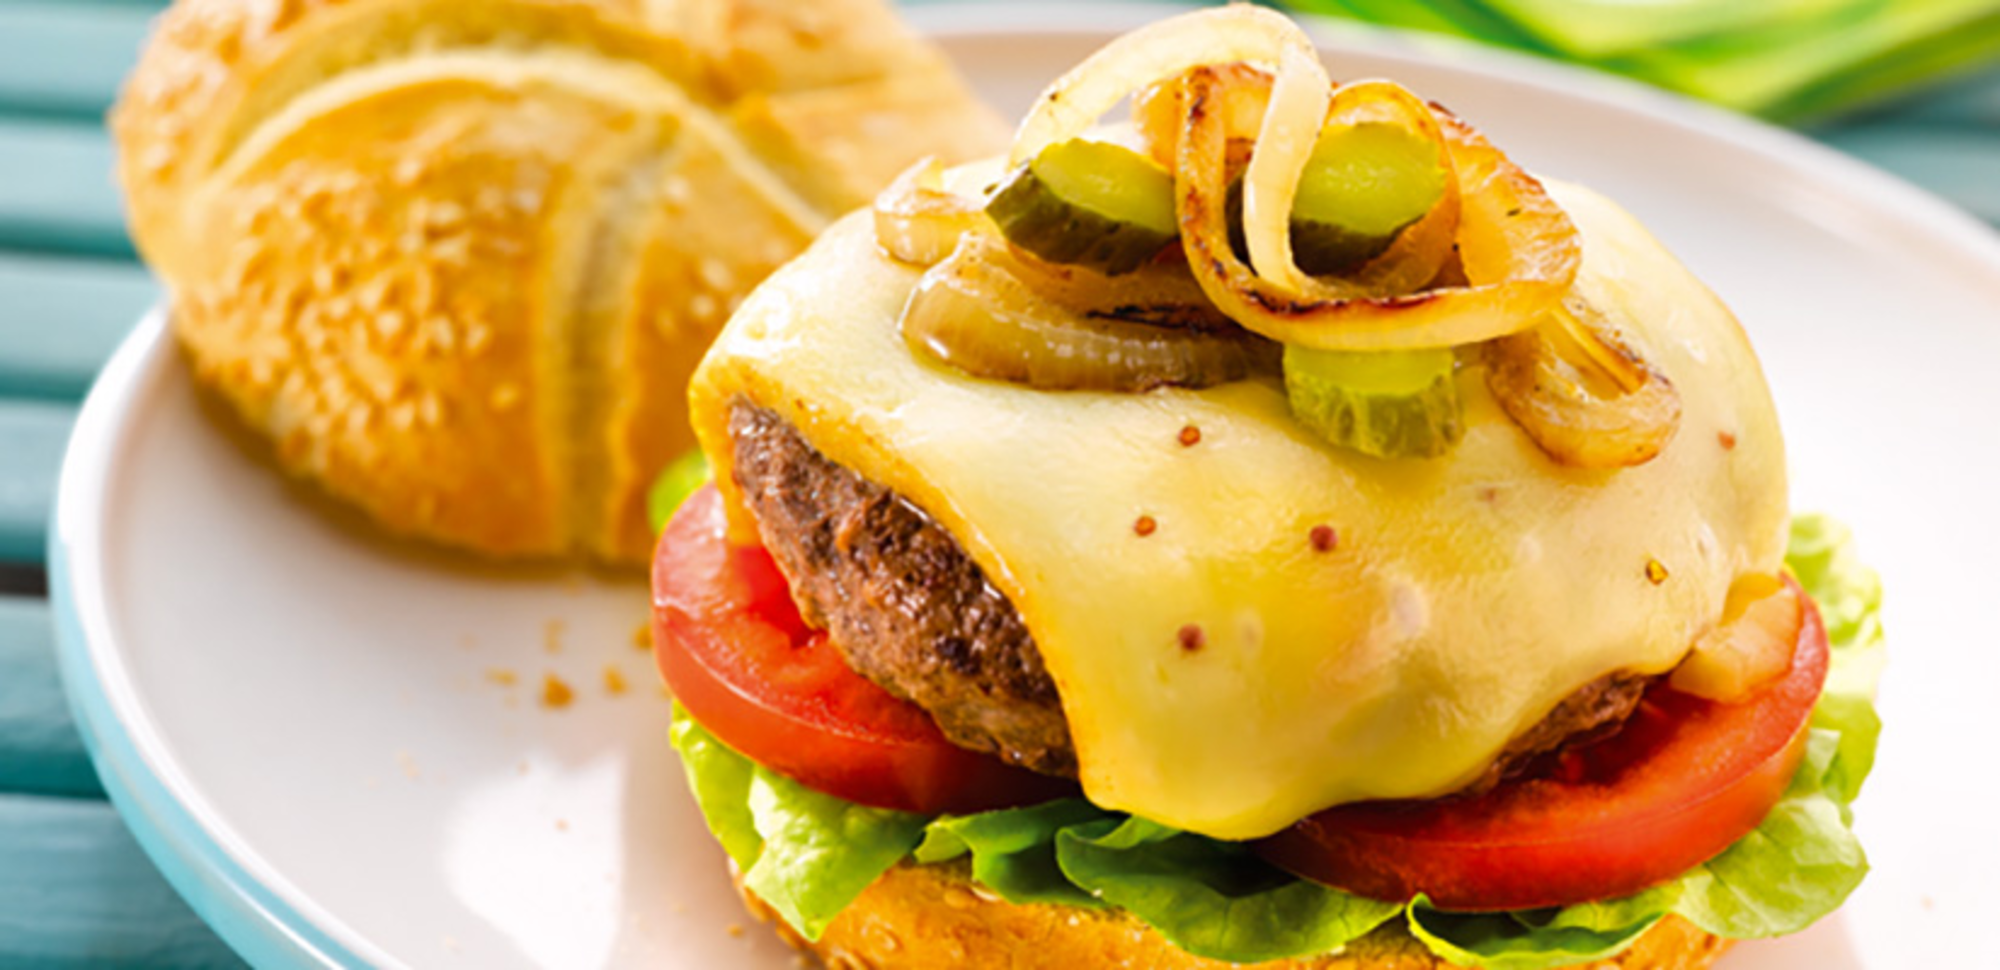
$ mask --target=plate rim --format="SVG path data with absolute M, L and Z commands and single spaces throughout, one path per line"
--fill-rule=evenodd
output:
M 106 531 L 102 513 L 112 470 L 136 413 L 131 404 L 156 386 L 172 356 L 167 312 L 163 305 L 148 311 L 116 350 L 85 399 L 63 461 L 47 553 L 50 600 L 64 692 L 96 772 L 108 797 L 141 847 L 173 888 L 239 955 L 255 966 L 331 967 L 354 970 L 393 964 L 384 953 L 365 959 L 335 937 L 344 926 L 327 927 L 302 912 L 283 890 L 258 879 L 199 817 L 201 801 L 170 763 L 162 770 L 148 740 L 155 734 L 126 681 L 104 586 L 103 563 L 98 553 Z
M 164 304 L 148 312 L 117 349 L 85 399 L 63 460 L 47 552 L 51 609 L 65 694 L 106 792 L 143 849 L 179 894 L 241 956 L 257 967 L 405 967 L 303 896 L 298 888 L 254 859 L 254 851 L 201 823 L 202 796 L 148 740 L 157 729 L 127 681 L 105 591 L 102 547 L 109 475 L 132 428 L 134 402 L 155 386 L 175 357 Z M 1956 269 L 2000 284 L 2000 232 L 1935 194 L 1800 134 L 1604 72 L 1452 38 L 1293 12 L 1323 50 L 1359 49 L 1374 57 L 1524 83 L 1551 97 L 1582 100 L 1657 122 L 1844 189 L 1875 217 L 1899 222 L 1961 264 Z M 902 13 L 925 34 L 941 40 L 994 34 L 1065 36 L 1119 34 L 1149 21 L 1191 9 L 1192 4 L 1101 0 L 1007 3 L 949 1 L 908 6 Z

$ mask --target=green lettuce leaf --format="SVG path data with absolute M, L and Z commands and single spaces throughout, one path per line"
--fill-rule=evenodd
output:
M 1860 561 L 1850 529 L 1827 516 L 1816 514 L 1796 517 L 1791 526 L 1786 565 L 1816 601 L 1832 644 L 1846 652 L 1879 644 L 1883 638 L 1879 615 L 1882 599 L 1882 585 L 1875 571 Z
M 1883 592 L 1878 574 L 1859 560 L 1850 530 L 1824 515 L 1800 516 L 1793 521 L 1787 565 L 1817 603 L 1834 651 L 1825 690 L 1813 714 L 1813 728 L 1838 732 L 1841 746 L 1825 780 L 1846 816 L 1846 806 L 1856 798 L 1872 766 L 1881 724 L 1872 702 L 1886 656 L 1879 614 Z
M 1865 857 L 1850 828 L 1851 804 L 1871 769 L 1880 725 L 1872 701 L 1883 659 L 1879 578 L 1855 556 L 1848 530 L 1827 518 L 1811 515 L 1794 521 L 1787 564 L 1821 609 L 1833 648 L 1827 686 L 1813 714 L 1807 753 L 1785 796 L 1756 830 L 1715 858 L 1666 884 L 1627 898 L 1552 909 L 1496 914 L 1459 914 L 1437 910 L 1421 897 L 1405 905 L 1376 902 L 1298 879 L 1264 864 L 1240 845 L 1209 839 L 1070 799 L 1022 809 L 930 818 L 864 808 L 805 789 L 743 759 L 678 712 L 674 735 L 698 802 L 718 840 L 746 872 L 748 884 L 800 931 L 814 939 L 839 910 L 906 854 L 925 864 L 969 857 L 972 878 L 1012 902 L 1123 908 L 1190 954 L 1239 963 L 1312 956 L 1336 949 L 1400 915 L 1412 936 L 1450 963 L 1504 970 L 1549 970 L 1613 956 L 1671 913 L 1725 938 L 1750 939 L 1796 932 L 1837 908 L 1868 871 Z
M 1175 945 L 1195 955 L 1236 963 L 1251 963 L 1333 951 L 1398 915 L 1403 906 L 1359 897 L 1293 877 L 1261 861 L 1245 847 L 1190 834 L 1130 816 L 1121 822 L 1107 819 L 1062 830 L 1056 835 L 1057 854 L 1063 873 L 1093 895 L 1138 917 Z
M 1409 904 L 1405 921 L 1411 933 L 1434 953 L 1456 964 L 1504 970 L 1544 970 L 1608 958 L 1627 948 L 1666 915 L 1666 904 L 1657 890 L 1626 899 L 1552 909 L 1490 914 L 1452 913 L 1436 909 L 1421 895 Z
M 748 797 L 757 767 L 754 763 L 726 747 L 700 726 L 676 703 L 673 708 L 670 739 L 679 754 L 692 791 L 711 832 L 738 868 L 746 871 L 755 864 L 762 847 Z
M 1859 843 L 1846 824 L 1845 805 L 1826 792 L 1825 781 L 1838 754 L 1841 739 L 1834 731 L 1813 730 L 1807 754 L 1791 788 L 1758 828 L 1720 855 L 1681 877 L 1675 911 L 1706 931 L 1732 939 L 1764 938 L 1796 932 L 1836 909 L 1860 882 L 1868 867 Z
M 687 498 L 713 480 L 713 473 L 703 452 L 697 448 L 688 451 L 667 465 L 650 486 L 647 497 L 647 510 L 649 525 L 655 534 L 661 532 Z
M 1013 903 L 1054 903 L 1096 908 L 1105 904 L 1064 874 L 1057 859 L 1057 833 L 1109 817 L 1105 811 L 1081 799 L 1062 799 L 1033 807 L 937 818 L 927 827 L 924 839 L 913 854 L 918 863 L 931 864 L 971 854 L 973 878 Z
M 788 924 L 809 939 L 817 940 L 834 917 L 917 845 L 928 820 L 922 816 L 861 806 L 812 790 L 760 766 L 723 745 L 676 706 L 671 737 L 681 756 L 698 804 L 714 836 L 744 872 L 744 885 L 776 910 Z

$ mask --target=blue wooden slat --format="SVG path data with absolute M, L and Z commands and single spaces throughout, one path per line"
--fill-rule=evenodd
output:
M 50 970 L 119 967 L 153 970 L 202 970 L 245 966 L 184 903 L 151 865 L 108 802 L 0 794 L 0 967 L 28 967 Z
M 123 261 L 34 257 L 0 253 L 0 396 L 79 400 L 96 374 L 137 318 L 158 299 L 158 288 L 141 267 Z
M 0 597 L 0 792 L 52 794 L 103 798 L 103 791 L 67 707 L 59 679 L 49 607 L 45 600 L 22 597 Z
M 38 120 L 0 119 L 0 247 L 118 256 L 127 256 L 133 252 L 125 233 L 119 200 L 113 185 L 113 156 L 108 137 L 98 126 Z
M 1975 128 L 1936 128 L 1880 122 L 1818 132 L 1822 140 L 1946 197 L 1989 222 L 2000 222 L 2000 129 L 1982 131 Z
M 2000 128 L 2000 69 L 1953 83 L 1937 90 L 1917 93 L 1882 115 L 1902 124 L 1921 123 L 1936 126 L 1955 126 Z
M 46 531 L 61 460 L 75 415 L 73 407 L 38 402 L 0 401 L 0 561 L 40 562 L 44 556 Z
M 156 13 L 170 6 L 175 0 L 0 0 L 0 8 L 16 7 L 47 6 L 53 3 L 69 6 L 99 8 L 124 8 L 148 11 Z
M 86 117 L 98 116 L 110 106 L 127 70 L 135 60 L 156 10 L 150 6 L 118 5 L 43 0 L 0 4 L 0 110 Z

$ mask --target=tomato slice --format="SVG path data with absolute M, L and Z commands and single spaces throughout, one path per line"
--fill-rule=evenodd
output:
M 721 497 L 711 485 L 688 498 L 663 533 L 653 565 L 654 637 L 657 664 L 676 698 L 705 728 L 734 750 L 813 789 L 864 805 L 921 813 L 966 813 L 1031 804 L 1076 793 L 1074 786 L 950 744 L 924 710 L 898 698 L 852 671 L 823 632 L 808 628 L 792 600 L 787 581 L 765 548 L 728 543 Z
M 1402 901 L 1423 893 L 1441 909 L 1472 912 L 1528 909 L 1616 898 L 1668 881 L 1719 853 L 1758 826 L 1788 786 L 1803 754 L 1810 716 L 1825 679 L 1829 658 L 1824 625 L 1810 599 L 1792 583 L 1804 606 L 1789 670 L 1737 703 L 1721 704 L 1655 684 L 1630 720 L 1615 736 L 1543 761 L 1536 772 L 1477 797 L 1353 804 L 1329 808 L 1256 845 L 1262 856 L 1304 877 L 1373 898 Z

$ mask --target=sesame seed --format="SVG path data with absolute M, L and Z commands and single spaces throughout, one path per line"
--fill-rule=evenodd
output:
M 457 342 L 457 334 L 449 318 L 441 315 L 433 317 L 426 321 L 425 332 L 431 345 L 446 354 L 454 353 Z
M 709 258 L 698 261 L 697 272 L 700 280 L 714 290 L 724 291 L 732 289 L 735 281 L 733 273 L 725 262 L 716 258 Z
M 1652 584 L 1657 586 L 1662 584 L 1668 579 L 1669 575 L 1667 568 L 1656 559 L 1649 559 L 1645 568 L 1645 576 Z
M 464 232 L 440 239 L 431 245 L 430 250 L 431 259 L 438 263 L 451 266 L 463 266 L 470 262 L 471 255 L 472 237 Z
M 462 223 L 465 217 L 464 207 L 456 203 L 448 200 L 440 202 L 429 208 L 425 215 L 427 224 L 441 229 L 454 227 Z

